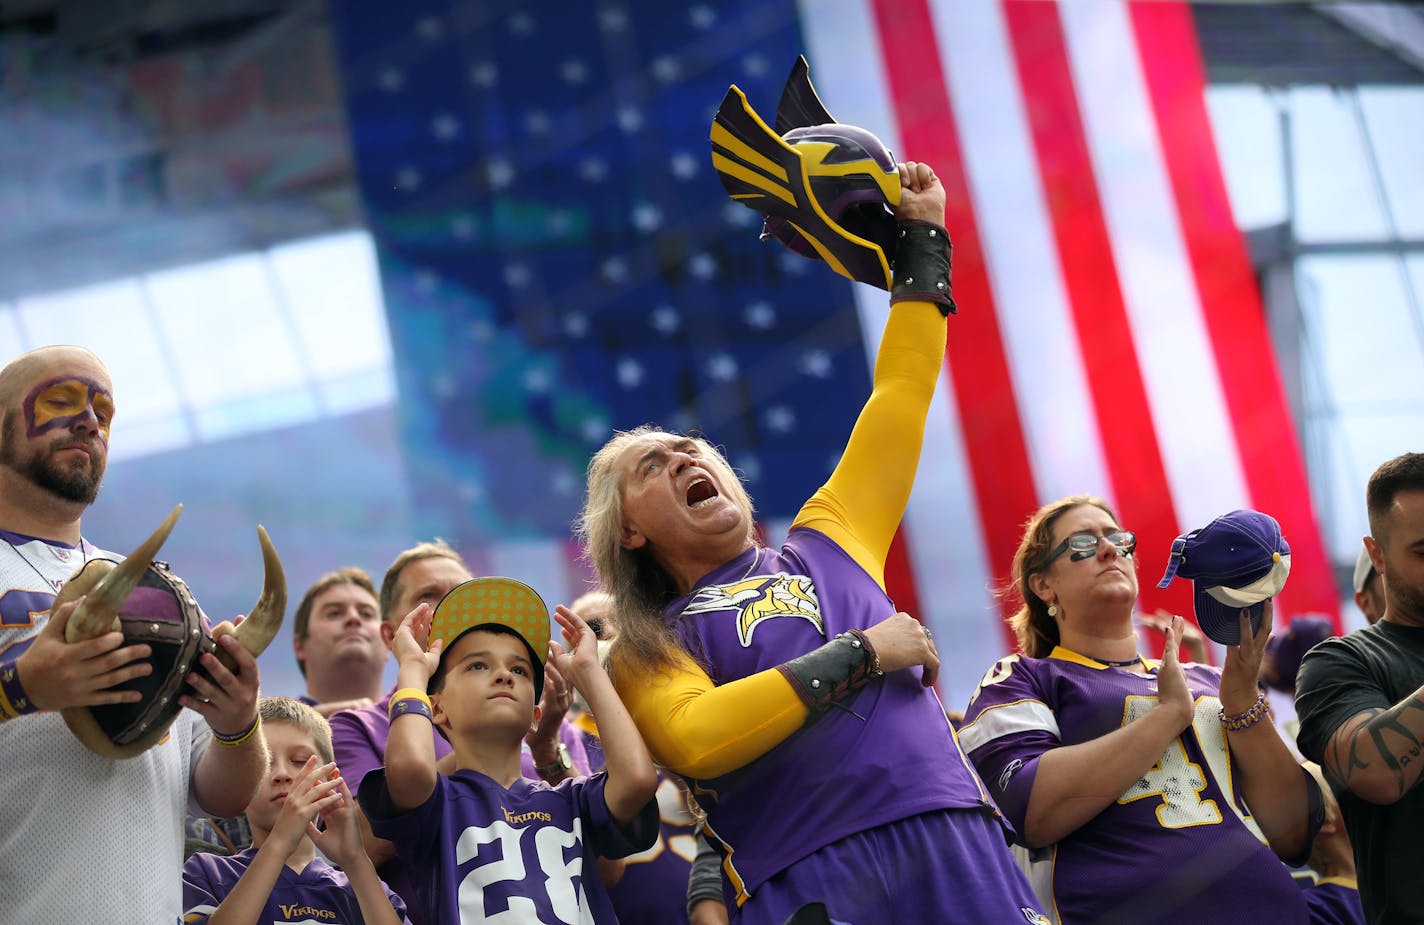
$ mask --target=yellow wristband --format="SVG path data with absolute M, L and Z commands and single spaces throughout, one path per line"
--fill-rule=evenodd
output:
M 261 716 L 259 712 L 255 716 L 250 725 L 240 732 L 232 735 L 225 735 L 215 730 L 211 730 L 212 739 L 220 746 L 231 747 L 236 747 L 240 746 L 252 738 L 261 727 Z
M 423 703 L 427 710 L 431 708 L 431 703 L 427 694 L 422 690 L 415 688 L 401 688 L 394 692 L 389 701 L 390 707 L 403 700 L 415 700 Z M 390 709 L 388 706 L 388 715 L 390 715 Z

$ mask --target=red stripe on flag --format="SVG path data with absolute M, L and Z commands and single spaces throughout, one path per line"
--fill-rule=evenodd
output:
M 885 587 L 887 594 L 894 603 L 897 610 L 907 613 L 925 622 L 924 612 L 921 607 L 913 566 L 909 552 L 904 524 L 896 531 L 887 554 L 884 572 Z
M 933 167 L 947 191 L 946 222 L 954 242 L 953 288 L 961 313 L 950 318 L 949 340 L 952 362 L 948 362 L 984 536 L 986 554 L 995 587 L 1006 585 L 1022 524 L 1038 505 L 1038 500 L 972 206 L 967 175 L 930 12 L 924 0 L 872 0 L 886 75 L 904 149 Z M 1016 641 L 1005 623 L 1000 625 L 1005 641 L 1016 649 Z M 947 472 L 931 477 L 954 478 L 961 475 Z M 1002 605 L 1005 617 L 1012 611 L 1007 602 Z
M 1231 420 L 1252 505 L 1278 519 L 1292 551 L 1292 575 L 1282 597 L 1289 614 L 1311 611 L 1329 614 L 1340 630 L 1339 599 L 1314 510 L 1302 454 L 1293 426 L 1244 238 L 1234 221 L 1205 103 L 1205 75 L 1189 8 L 1179 3 L 1134 3 L 1129 7 L 1164 159 Z
M 1103 454 L 1111 475 L 1117 511 L 1125 527 L 1138 533 L 1140 550 L 1168 550 L 1180 532 L 1167 475 L 1153 425 L 1153 414 L 1142 375 L 1073 82 L 1057 4 L 1009 0 L 1004 5 L 1013 51 L 1064 279 L 1096 415 Z M 1166 607 L 1181 615 L 1193 613 L 1189 585 L 1178 581 L 1164 590 L 1155 588 L 1155 575 L 1141 574 L 1140 595 L 1146 608 Z

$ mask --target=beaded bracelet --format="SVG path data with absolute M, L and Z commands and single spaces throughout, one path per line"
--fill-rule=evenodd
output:
M 14 661 L 7 660 L 0 663 L 0 721 L 12 719 L 24 714 L 36 712 L 38 709 L 24 690 L 19 677 L 18 668 Z
M 388 716 L 392 720 L 400 715 L 411 714 L 422 715 L 433 723 L 433 716 L 431 703 L 426 693 L 416 688 L 403 688 L 398 690 L 393 694 L 389 703 Z
M 1224 706 L 1219 712 L 1219 719 L 1227 731 L 1243 731 L 1256 725 L 1270 714 L 1270 706 L 1263 691 L 1249 710 L 1237 716 L 1227 716 L 1224 712 Z
M 257 732 L 261 725 L 261 717 L 259 712 L 247 727 L 238 733 L 229 736 L 212 729 L 212 737 L 218 744 L 227 747 L 238 747 L 250 739 Z

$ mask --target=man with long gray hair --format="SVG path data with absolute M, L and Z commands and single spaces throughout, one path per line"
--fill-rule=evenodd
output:
M 892 305 L 875 368 L 873 389 L 831 479 L 802 507 L 781 550 L 763 548 L 755 542 L 751 500 L 724 456 L 705 439 L 643 428 L 615 435 L 589 463 L 587 502 L 579 524 L 586 551 L 616 601 L 619 635 L 610 653 L 615 684 L 656 761 L 689 779 L 707 814 L 706 834 L 722 854 L 728 905 L 742 925 L 780 924 L 811 900 L 820 900 L 835 921 L 1043 921 L 1031 888 L 1005 846 L 1004 828 L 955 741 L 933 686 L 939 662 L 929 629 L 894 607 L 884 588 L 884 561 L 911 489 L 930 400 L 943 363 L 950 298 L 944 190 L 928 164 L 898 164 L 900 194 Z

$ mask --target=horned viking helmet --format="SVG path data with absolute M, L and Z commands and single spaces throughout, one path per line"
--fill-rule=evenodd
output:
M 188 586 L 162 562 L 153 560 L 182 512 L 179 504 L 145 542 L 121 563 L 97 558 L 88 562 L 65 583 L 53 603 L 56 608 L 85 595 L 66 627 L 66 640 L 71 643 L 91 639 L 116 629 L 124 633 L 126 644 L 149 644 L 153 672 L 117 686 L 124 690 L 139 690 L 144 696 L 137 702 L 62 709 L 63 718 L 76 737 L 95 753 L 113 759 L 135 757 L 162 739 L 180 710 L 179 695 L 194 692 L 186 680 L 190 670 L 205 673 L 197 659 L 203 652 L 212 652 L 229 669 L 236 670 L 235 659 L 214 640 L 228 632 L 255 657 L 265 649 L 281 626 L 286 602 L 286 584 L 280 560 L 263 526 L 257 527 L 265 568 L 264 588 L 246 620 L 236 626 L 227 620 L 212 629 Z

